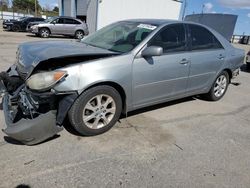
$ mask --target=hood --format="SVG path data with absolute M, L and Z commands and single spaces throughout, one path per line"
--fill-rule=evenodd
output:
M 53 64 L 54 65 L 58 63 L 62 67 L 64 62 L 66 67 L 70 63 L 83 62 L 90 59 L 87 57 L 93 57 L 93 59 L 97 59 L 99 57 L 103 57 L 115 55 L 118 55 L 118 53 L 103 49 L 91 46 L 85 44 L 80 42 L 58 41 L 39 41 L 35 42 L 32 42 L 21 44 L 18 49 L 17 58 L 17 66 L 19 70 L 23 74 L 25 73 L 28 77 L 31 73 L 38 65 L 41 66 L 41 64 L 47 64 L 47 67 Z M 68 59 L 68 61 L 63 61 L 64 59 Z M 71 57 L 71 62 L 69 61 Z

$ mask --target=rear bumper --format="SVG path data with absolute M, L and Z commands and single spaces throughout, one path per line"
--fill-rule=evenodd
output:
M 3 107 L 6 125 L 6 126 L 3 130 L 4 133 L 13 138 L 27 145 L 32 145 L 37 144 L 53 136 L 57 133 L 64 129 L 63 128 L 56 125 L 56 111 L 50 111 L 44 114 L 42 114 L 37 117 L 33 119 L 26 119 L 22 118 L 22 119 L 14 123 L 13 124 L 13 119 L 12 115 L 13 111 L 11 107 L 9 101 L 9 97 L 7 93 L 3 98 Z
M 232 79 L 236 78 L 239 74 L 240 72 L 240 68 L 237 69 L 232 72 Z
M 246 63 L 250 63 L 250 55 L 247 55 L 246 58 Z

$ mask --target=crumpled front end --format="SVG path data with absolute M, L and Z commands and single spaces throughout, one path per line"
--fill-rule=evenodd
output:
M 40 115 L 32 119 L 33 118 L 23 117 L 17 117 L 18 115 L 18 111 L 17 107 L 16 107 L 11 104 L 10 97 L 7 93 L 3 98 L 3 107 L 5 118 L 6 126 L 3 130 L 3 132 L 7 134 L 9 136 L 23 143 L 28 145 L 32 145 L 37 144 L 53 136 L 57 133 L 64 129 L 63 128 L 59 126 L 56 125 L 56 111 L 50 111 L 44 114 L 40 114 Z
M 22 82 L 21 81 L 9 83 L 8 81 L 14 78 L 19 78 L 17 71 L 15 74 L 15 66 L 12 70 L 8 70 L 4 78 L 1 78 L 1 91 L 3 94 L 2 102 L 6 125 L 4 126 L 3 131 L 5 133 L 9 136 L 27 145 L 32 145 L 40 143 L 51 137 L 52 137 L 63 129 L 63 123 L 68 111 L 73 103 L 78 94 L 72 93 L 63 94 L 57 93 L 53 90 L 49 90 L 45 92 L 34 92 L 27 88 L 24 81 Z

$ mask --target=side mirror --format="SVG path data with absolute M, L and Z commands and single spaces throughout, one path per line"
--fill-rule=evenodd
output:
M 161 56 L 163 53 L 163 48 L 158 46 L 152 46 L 145 48 L 142 52 L 142 54 L 141 52 L 142 57 L 146 57 Z

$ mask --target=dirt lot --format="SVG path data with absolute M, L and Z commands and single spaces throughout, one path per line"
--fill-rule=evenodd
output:
M 0 187 L 14 187 L 23 184 L 33 187 L 162 187 L 219 187 L 249 187 L 250 183 L 250 74 L 244 68 L 239 77 L 231 85 L 225 97 L 220 102 L 209 102 L 194 98 L 189 98 L 165 104 L 152 108 L 143 110 L 132 114 L 126 119 L 121 120 L 112 130 L 105 134 L 94 137 L 82 137 L 76 136 L 65 130 L 52 140 L 36 146 L 26 146 L 11 140 L 0 132 Z M 28 41 L 44 40 L 30 36 L 25 33 L 13 33 L 0 30 L 0 54 L 1 72 L 15 61 L 15 54 L 18 44 Z M 0 111 L 0 126 L 3 127 L 4 123 L 3 113 Z M 243 47 L 250 50 L 249 45 Z M 51 40 L 59 40 L 55 38 Z

